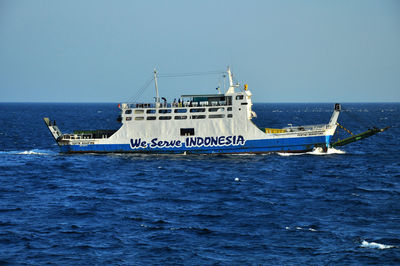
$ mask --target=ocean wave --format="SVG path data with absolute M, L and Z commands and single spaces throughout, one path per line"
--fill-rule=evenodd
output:
M 39 152 L 32 150 L 28 151 L 25 151 L 17 153 L 15 154 L 24 155 L 47 155 L 47 153 Z
M 313 151 L 309 152 L 307 152 L 307 154 L 316 155 L 323 155 L 340 154 L 344 154 L 347 152 L 333 148 L 328 148 L 328 149 L 325 153 L 322 148 L 315 148 Z
M 317 232 L 318 230 L 313 227 L 304 228 L 299 226 L 292 227 L 288 226 L 287 226 L 284 228 L 287 230 L 307 230 L 313 232 Z
M 33 149 L 32 150 L 16 151 L 17 150 L 11 151 L 0 151 L 0 154 L 13 155 L 51 155 L 56 153 L 54 152 L 49 150 Z
M 308 153 L 290 153 L 278 152 L 277 154 L 281 156 L 295 156 L 304 155 Z
M 213 233 L 213 231 L 207 228 L 199 227 L 194 227 L 188 226 L 190 227 L 172 227 L 168 229 L 172 231 L 179 230 L 181 230 L 191 232 L 193 232 L 200 235 L 205 235 Z
M 236 153 L 232 154 L 229 154 L 229 156 L 257 156 L 257 154 L 255 153 Z
M 387 249 L 396 248 L 396 246 L 391 245 L 387 245 L 374 242 L 366 242 L 368 241 L 363 240 L 360 246 L 360 247 L 365 248 L 383 249 Z
M 291 156 L 310 155 L 319 155 L 317 156 L 325 155 L 340 154 L 344 154 L 347 152 L 333 148 L 327 148 L 329 149 L 325 152 L 324 153 L 323 149 L 318 147 L 319 148 L 314 148 L 314 150 L 309 152 L 299 153 L 292 153 L 278 152 L 277 154 L 281 156 Z

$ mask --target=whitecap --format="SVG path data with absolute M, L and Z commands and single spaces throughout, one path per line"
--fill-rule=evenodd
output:
M 347 152 L 333 148 L 328 148 L 326 152 L 325 151 L 324 152 L 322 148 L 318 147 L 319 148 L 314 148 L 314 150 L 310 152 L 307 152 L 307 154 L 316 155 L 323 155 L 340 154 L 344 154 Z
M 52 151 L 46 150 L 32 149 L 34 150 L 17 151 L 5 151 L 0 153 L 15 155 L 50 155 L 55 153 Z
M 292 153 L 278 152 L 277 154 L 280 156 L 295 156 L 304 155 L 308 153 Z
M 347 152 L 333 148 L 328 148 L 326 152 L 321 148 L 319 147 L 315 148 L 312 151 L 303 153 L 294 153 L 278 152 L 277 154 L 281 156 L 290 156 L 309 155 L 319 155 L 317 156 L 324 155 L 340 154 L 344 154 Z
M 369 248 L 382 249 L 386 249 L 395 248 L 395 246 L 382 244 L 374 242 L 368 242 L 364 240 L 363 240 L 360 247 L 365 248 Z
M 24 151 L 22 152 L 17 153 L 15 154 L 24 155 L 33 155 L 31 154 L 38 155 L 45 155 L 45 153 L 41 153 L 32 151 Z

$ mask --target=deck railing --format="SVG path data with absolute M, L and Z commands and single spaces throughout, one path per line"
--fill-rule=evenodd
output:
M 189 107 L 193 107 L 224 106 L 231 106 L 231 104 L 229 105 L 225 102 L 210 102 L 212 103 L 206 102 L 186 102 L 182 103 L 175 102 L 177 103 L 160 103 L 159 108 L 170 108 Z M 123 103 L 122 106 L 123 109 L 130 109 L 149 108 L 156 108 L 156 104 L 154 103 Z
M 328 124 L 320 124 L 318 125 L 314 125 L 296 126 L 291 126 L 283 128 L 284 130 L 285 128 L 286 132 L 294 132 L 307 131 L 324 130 L 328 129 L 332 126 Z

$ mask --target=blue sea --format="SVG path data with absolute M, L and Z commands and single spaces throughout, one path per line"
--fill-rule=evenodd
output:
M 117 129 L 119 125 L 116 119 L 119 114 L 118 104 L 51 103 L 0 103 L 0 265 L 30 264 L 84 265 L 88 264 L 169 265 L 269 265 L 273 264 L 292 265 L 400 265 L 400 103 L 371 103 L 343 104 L 344 110 L 339 118 L 340 124 L 357 134 L 373 126 L 382 127 L 391 126 L 389 130 L 356 143 L 323 153 L 313 152 L 295 155 L 281 154 L 249 155 L 158 155 L 96 154 L 74 155 L 61 154 L 42 118 L 48 116 L 55 121 L 63 132 L 71 132 L 75 129 Z M 252 106 L 259 117 L 253 121 L 259 126 L 277 128 L 292 125 L 328 123 L 334 104 L 258 104 Z M 345 137 L 345 131 L 341 131 L 339 137 Z

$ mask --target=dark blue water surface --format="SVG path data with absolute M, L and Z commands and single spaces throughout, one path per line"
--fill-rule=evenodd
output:
M 353 132 L 360 132 L 372 126 L 392 126 L 388 131 L 324 155 L 316 153 L 287 156 L 283 154 L 253 155 L 135 155 L 118 154 L 98 155 L 62 155 L 42 120 L 45 115 L 55 119 L 61 130 L 67 132 L 77 129 L 115 129 L 120 126 L 116 121 L 119 109 L 116 104 L 53 104 L 1 103 L 0 108 L 0 264 L 163 264 L 218 264 L 222 265 L 271 264 L 362 264 L 394 265 L 400 263 L 400 104 L 344 104 L 346 110 L 338 120 Z M 291 123 L 295 125 L 328 122 L 333 108 L 333 104 L 255 104 L 254 109 L 258 115 L 255 124 L 266 127 L 281 127 Z

